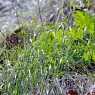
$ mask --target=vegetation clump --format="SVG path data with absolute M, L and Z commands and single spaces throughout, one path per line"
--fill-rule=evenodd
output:
M 5 49 L 1 56 L 4 60 L 4 64 L 5 65 L 1 66 L 2 72 L 2 76 L 3 78 L 2 83 L 0 87 L 2 95 L 31 95 L 34 93 L 41 93 L 38 95 L 62 95 L 65 93 L 61 91 L 58 93 L 60 87 L 64 92 L 65 88 L 63 90 L 62 87 L 62 80 L 67 83 L 67 84 L 67 85 L 63 85 L 64 88 L 66 86 L 67 91 L 67 95 L 71 93 L 74 93 L 74 95 L 78 95 L 78 93 L 83 93 L 80 95 L 84 95 L 85 91 L 87 91 L 88 84 L 87 87 L 83 87 L 83 88 L 87 89 L 82 92 L 79 92 L 80 90 L 82 91 L 82 89 L 81 82 L 75 90 L 71 89 L 71 90 L 68 90 L 68 83 L 72 85 L 70 86 L 72 89 L 72 86 L 77 87 L 73 84 L 76 83 L 74 79 L 70 77 L 72 82 L 68 82 L 71 80 L 66 76 L 71 76 L 69 75 L 65 76 L 65 74 L 71 72 L 75 72 L 75 78 L 77 75 L 77 73 L 85 76 L 89 75 L 93 80 L 92 75 L 95 77 L 95 75 L 90 73 L 88 68 L 90 65 L 95 66 L 95 17 L 92 16 L 85 12 L 77 11 L 73 14 L 74 18 L 74 26 L 70 27 L 66 30 L 64 30 L 63 26 L 63 22 L 60 22 L 56 24 L 48 24 L 37 27 L 35 28 L 38 28 L 32 31 L 32 26 L 31 28 L 29 27 L 25 29 L 22 29 L 19 35 L 23 35 L 23 47 L 21 47 L 17 45 L 18 41 L 17 37 L 14 35 L 7 39 L 8 40 L 8 44 L 12 45 L 11 49 L 7 47 L 5 47 Z M 79 83 L 81 81 L 87 82 L 85 78 L 85 80 L 79 79 Z M 89 69 L 91 70 L 95 73 L 95 70 Z M 78 78 L 80 78 L 79 76 L 76 81 L 78 82 Z M 66 78 L 66 80 L 64 79 L 64 75 Z M 15 43 L 15 47 L 13 46 Z M 21 41 L 20 44 L 22 43 Z M 33 94 L 36 95 L 38 94 Z

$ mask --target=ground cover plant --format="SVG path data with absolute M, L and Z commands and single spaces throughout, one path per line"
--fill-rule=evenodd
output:
M 16 37 L 15 38 L 20 36 L 21 37 L 23 41 L 19 44 L 18 45 L 16 40 L 16 46 L 15 44 L 11 45 L 10 44 L 11 39 L 7 41 L 6 39 L 7 45 L 6 43 L 4 44 L 5 48 L 3 50 L 3 54 L 1 51 L 1 59 L 3 59 L 3 61 L 1 60 L 2 64 L 0 66 L 2 74 L 2 78 L 0 84 L 0 91 L 1 95 L 64 95 L 68 92 L 66 92 L 70 87 L 76 91 L 77 91 L 75 95 L 82 95 L 86 94 L 89 87 L 93 84 L 95 76 L 94 72 L 95 70 L 95 17 L 87 13 L 88 12 L 77 11 L 73 13 L 74 20 L 74 24 L 73 26 L 68 28 L 69 29 L 64 29 L 63 25 L 64 23 L 63 21 L 59 22 L 56 24 L 47 24 L 38 26 L 33 21 L 32 25 L 25 27 L 26 25 L 16 34 L 17 36 L 13 36 L 12 41 L 14 37 Z M 83 81 L 87 80 L 91 80 L 93 81 L 86 83 L 89 84 L 82 87 L 81 84 L 75 82 L 75 79 L 77 82 L 78 78 L 80 82 L 83 78 Z M 71 86 L 67 85 L 62 85 L 62 80 L 64 84 L 65 79 L 68 79 L 68 83 L 72 85 Z M 75 78 L 77 79 L 71 78 L 69 72 L 72 72 Z M 75 93 L 74 90 L 73 93 Z M 76 83 L 77 85 L 74 84 Z

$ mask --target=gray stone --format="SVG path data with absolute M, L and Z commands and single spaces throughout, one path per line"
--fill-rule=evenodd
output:
M 20 27 L 21 23 L 25 22 L 26 19 L 26 21 L 31 19 L 32 15 L 31 16 L 32 12 L 31 14 L 32 10 L 32 3 L 33 5 L 32 1 L 34 0 L 0 0 L 0 43 L 2 43 L 8 34 L 10 34 Z

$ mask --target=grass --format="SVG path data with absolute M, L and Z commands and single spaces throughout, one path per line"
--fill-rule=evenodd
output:
M 93 62 L 94 64 L 95 60 L 95 18 L 84 12 L 79 12 L 79 11 L 74 14 L 75 22 L 75 26 L 67 30 L 64 30 L 61 25 L 62 25 L 62 22 L 60 22 L 56 25 L 52 24 L 50 24 L 43 26 L 38 25 L 37 27 L 35 23 L 32 24 L 33 27 L 30 25 L 26 27 L 23 27 L 19 34 L 18 35 L 22 36 L 24 41 L 22 46 L 18 45 L 13 47 L 9 47 L 12 49 L 8 49 L 7 45 L 1 54 L 1 59 L 3 59 L 4 60 L 3 65 L 0 65 L 3 79 L 2 78 L 2 83 L 0 87 L 1 91 L 1 95 L 31 95 L 36 92 L 39 93 L 39 91 L 41 95 L 44 95 L 45 92 L 49 93 L 47 89 L 49 89 L 51 93 L 55 93 L 52 95 L 61 95 L 60 93 L 58 94 L 58 91 L 56 91 L 60 88 L 57 83 L 57 87 L 58 87 L 55 91 L 57 92 L 52 92 L 52 88 L 54 88 L 56 84 L 54 81 L 58 82 L 60 78 L 64 77 L 66 73 L 72 72 L 79 73 L 83 75 L 87 75 L 89 76 L 91 75 L 92 79 L 95 77 L 94 74 L 92 77 L 91 73 L 88 71 L 87 66 Z M 48 88 L 50 85 L 51 89 Z M 54 82 L 52 84 L 51 80 L 52 81 Z M 50 95 L 52 94 L 47 94 Z

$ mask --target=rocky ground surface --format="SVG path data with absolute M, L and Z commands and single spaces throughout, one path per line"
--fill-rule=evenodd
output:
M 0 44 L 5 38 L 5 36 L 9 33 L 14 31 L 20 27 L 20 23 L 21 24 L 26 21 L 31 21 L 33 17 L 35 17 L 40 21 L 51 21 L 49 22 L 55 21 L 55 20 L 57 17 L 58 10 L 62 7 L 66 5 L 66 7 L 64 9 L 64 14 L 70 16 L 72 12 L 67 5 L 69 0 L 51 0 L 52 2 L 52 3 L 47 0 L 0 0 Z M 46 87 L 47 90 L 46 91 L 43 95 L 62 95 L 68 93 L 67 95 L 95 95 L 95 90 L 95 86 L 93 78 L 88 78 L 87 76 L 75 75 L 67 74 L 69 75 L 64 75 L 66 76 L 60 79 L 55 79 L 47 80 L 46 83 L 47 86 Z M 77 8 L 81 7 L 84 7 L 84 5 L 81 0 L 71 0 L 73 1 L 77 1 L 77 3 L 72 3 L 75 4 Z M 2 85 L 3 77 L 2 79 L 2 74 L 0 71 L 0 88 L 2 88 L 3 84 Z M 94 4 L 93 10 L 92 8 L 88 8 L 91 10 L 89 11 L 91 14 L 95 13 L 95 8 L 95 3 L 92 4 Z M 34 95 L 40 95 L 39 88 L 37 88 Z M 71 25 L 72 24 L 70 20 L 69 19 Z M 90 94 L 93 92 L 94 94 Z M 92 1 L 95 2 L 95 0 Z M 58 91 L 57 92 L 53 92 L 56 91 Z M 57 93 L 58 92 L 58 94 L 54 94 Z M 72 93 L 74 94 L 69 94 Z M 2 38 L 3 40 L 1 40 Z M 64 90 L 65 88 L 65 92 Z M 61 16 L 61 13 L 60 14 Z

